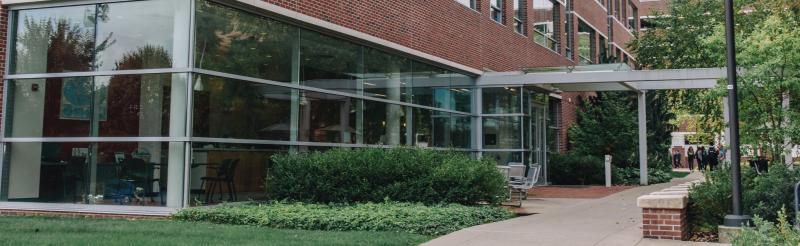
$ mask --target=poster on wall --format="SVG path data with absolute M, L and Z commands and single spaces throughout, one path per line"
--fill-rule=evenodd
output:
M 78 77 L 76 78 L 64 78 L 62 85 L 62 89 L 60 115 L 60 119 L 83 120 L 90 120 L 92 116 L 92 99 L 93 93 L 91 79 L 90 77 Z M 99 104 L 97 108 L 99 121 L 106 121 L 107 103 L 107 85 L 99 85 L 96 91 L 97 100 Z

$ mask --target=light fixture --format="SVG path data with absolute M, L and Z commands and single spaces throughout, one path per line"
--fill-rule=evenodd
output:
M 197 76 L 195 83 L 193 87 L 194 91 L 203 91 L 205 89 L 204 86 L 203 82 L 201 78 L 201 76 Z

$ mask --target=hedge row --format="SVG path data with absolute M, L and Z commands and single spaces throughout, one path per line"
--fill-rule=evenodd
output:
M 420 202 L 428 204 L 448 203 L 473 204 L 484 202 L 495 204 L 499 203 L 507 197 L 506 180 L 497 170 L 494 162 L 488 159 L 474 159 L 464 153 L 415 148 L 393 148 L 389 149 L 369 148 L 335 149 L 324 152 L 314 152 L 273 156 L 273 165 L 267 169 L 266 189 L 268 197 L 277 200 L 288 200 L 315 203 L 338 203 L 381 202 L 385 200 L 404 202 Z
M 260 204 L 255 203 L 239 204 L 227 204 L 211 207 L 184 209 L 173 215 L 174 219 L 185 221 L 199 221 L 224 224 L 249 225 L 287 229 L 343 231 L 380 231 L 403 232 L 425 235 L 442 235 L 468 227 L 508 219 L 514 215 L 504 208 L 493 206 L 467 206 L 455 204 L 426 206 L 418 203 L 398 203 L 394 202 L 370 203 L 351 205 L 329 205 L 275 202 Z

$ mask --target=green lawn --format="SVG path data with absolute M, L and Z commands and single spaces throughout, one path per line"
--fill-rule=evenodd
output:
M 37 217 L 16 217 L 0 216 L 0 245 L 416 245 L 431 239 L 431 237 L 405 233 L 381 232 L 341 232 L 273 229 L 249 226 L 223 225 L 195 222 L 101 219 L 53 218 Z

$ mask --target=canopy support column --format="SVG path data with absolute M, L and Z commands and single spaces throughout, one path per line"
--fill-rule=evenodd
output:
M 647 137 L 646 114 L 646 91 L 638 91 L 638 120 L 639 154 L 640 176 L 640 185 L 648 185 L 648 175 L 647 152 Z

